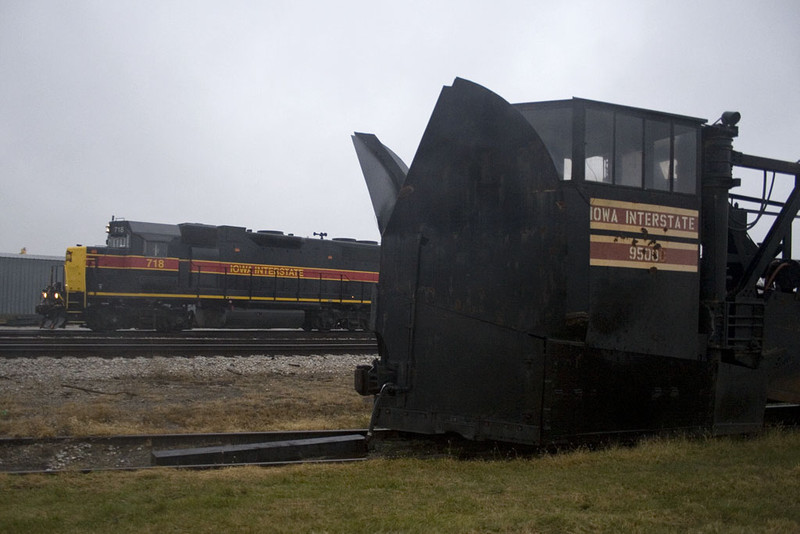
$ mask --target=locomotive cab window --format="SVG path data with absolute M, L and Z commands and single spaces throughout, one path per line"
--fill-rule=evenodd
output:
M 122 236 L 109 236 L 107 239 L 107 246 L 111 248 L 117 248 L 122 249 L 129 248 L 130 244 L 130 235 L 124 235 Z
M 584 180 L 658 191 L 667 191 L 692 194 L 696 192 L 698 169 L 698 142 L 697 127 L 679 124 L 668 118 L 650 118 L 623 111 L 587 108 L 585 113 L 584 156 Z
M 584 172 L 585 180 L 606 183 L 612 183 L 612 171 L 611 167 L 612 159 L 614 123 L 612 113 L 602 110 L 591 110 L 586 110 L 586 133 L 584 141 L 586 151 Z
M 124 222 L 117 221 L 113 221 L 105 228 L 108 235 L 106 242 L 107 246 L 111 248 L 125 249 L 130 247 L 130 234 Z
M 699 140 L 698 132 L 697 128 L 676 124 L 674 125 L 673 142 L 673 191 L 684 193 L 695 193 L 697 188 Z
M 645 158 L 644 175 L 645 180 L 644 185 L 645 189 L 670 191 L 671 162 L 670 155 L 671 144 L 669 122 L 653 120 L 645 120 L 645 149 L 644 154 Z
M 551 103 L 517 104 L 518 109 L 533 126 L 547 148 L 561 179 L 566 180 L 572 180 L 572 148 L 573 144 L 572 133 L 573 113 L 571 103 L 555 102 Z
M 642 187 L 643 163 L 643 124 L 641 119 L 622 114 L 618 114 L 615 119 L 614 183 L 625 186 Z
M 562 179 L 584 181 L 649 190 L 693 194 L 697 192 L 700 141 L 699 130 L 705 120 L 579 99 L 565 101 L 519 104 L 515 106 L 535 129 L 547 148 Z M 583 160 L 583 165 L 572 165 Z

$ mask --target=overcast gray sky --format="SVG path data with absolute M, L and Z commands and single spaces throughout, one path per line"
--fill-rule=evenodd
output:
M 306 236 L 321 230 L 332 236 L 378 239 L 378 229 L 349 135 L 354 131 L 372 132 L 410 164 L 441 87 L 458 76 L 477 82 L 513 102 L 583 97 L 716 120 L 722 111 L 733 109 L 742 112 L 737 151 L 789 160 L 800 158 L 800 4 L 797 0 L 543 1 L 354 1 L 0 0 L 0 252 L 61 255 L 67 245 L 105 243 L 105 225 L 112 216 L 163 223 L 197 222 L 280 230 Z

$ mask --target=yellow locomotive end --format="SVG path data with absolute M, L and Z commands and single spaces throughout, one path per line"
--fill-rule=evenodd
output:
M 65 273 L 65 284 L 67 307 L 68 309 L 76 307 L 82 310 L 85 305 L 86 283 L 86 269 L 87 247 L 83 246 L 77 246 L 75 247 L 68 247 L 66 254 L 64 269 Z

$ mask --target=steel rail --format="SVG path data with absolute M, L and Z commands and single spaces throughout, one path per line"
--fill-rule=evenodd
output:
M 75 330 L 53 331 L 31 329 L 25 330 L 10 330 L 0 329 L 0 357 L 10 358 L 14 357 L 94 355 L 113 356 L 158 354 L 169 355 L 182 354 L 186 355 L 215 353 L 228 355 L 239 354 L 303 354 L 323 352 L 332 354 L 353 353 L 359 354 L 377 352 L 377 346 L 374 334 L 369 332 L 315 332 L 293 331 L 209 330 L 163 334 L 154 332 L 128 331 L 108 333 Z
M 67 472 L 126 471 L 159 468 L 201 469 L 248 465 L 273 466 L 309 463 L 353 462 L 367 459 L 366 447 L 350 456 L 336 449 L 337 438 L 359 437 L 366 440 L 367 430 L 363 429 L 343 430 L 188 434 L 156 434 L 78 437 L 18 438 L 0 438 L 0 457 L 7 459 L 0 463 L 0 472 L 12 474 L 46 474 Z M 291 459 L 269 459 L 270 454 L 276 458 L 280 456 L 270 452 L 259 461 L 188 462 L 172 465 L 155 465 L 157 453 L 176 449 L 199 448 L 203 450 L 210 448 L 230 448 L 255 447 L 260 445 L 268 447 L 272 445 L 285 453 L 289 451 Z M 314 440 L 321 442 L 311 452 L 303 448 L 303 443 Z M 382 431 L 373 434 L 373 438 L 379 439 L 384 435 Z
M 89 355 L 117 356 L 168 355 L 223 354 L 227 355 L 242 354 L 311 354 L 315 353 L 336 354 L 360 354 L 377 352 L 377 346 L 374 341 L 334 340 L 317 341 L 301 340 L 296 341 L 224 339 L 193 340 L 137 339 L 122 340 L 118 339 L 98 340 L 69 339 L 49 340 L 10 340 L 0 339 L 0 357 L 64 356 Z
M 338 430 L 231 433 L 184 434 L 158 434 L 78 437 L 20 438 L 0 438 L 0 472 L 23 475 L 29 474 L 80 473 L 103 471 L 129 471 L 155 469 L 207 469 L 236 466 L 278 466 L 313 463 L 347 463 L 363 461 L 376 457 L 408 456 L 433 457 L 456 453 L 459 457 L 476 458 L 540 453 L 545 449 L 537 448 L 521 449 L 518 444 L 505 444 L 490 442 L 478 442 L 447 436 L 420 436 L 416 439 L 385 429 L 374 429 L 370 435 L 367 429 Z M 331 441 L 331 454 L 327 458 L 323 449 L 315 448 L 312 454 L 303 455 L 303 445 L 298 443 L 298 452 L 290 459 L 259 459 L 255 461 L 225 458 L 218 462 L 208 461 L 208 449 L 227 449 L 235 452 L 244 448 L 283 443 L 279 445 L 282 451 L 291 450 L 295 442 L 332 439 L 341 438 L 364 438 L 363 446 L 350 456 L 341 454 L 335 441 Z M 782 405 L 773 408 L 792 413 L 782 413 L 780 418 L 767 417 L 766 426 L 797 427 L 798 405 Z M 157 451 L 166 451 L 193 448 L 199 451 L 174 451 L 187 460 L 182 463 L 157 465 Z M 204 461 L 192 463 L 191 458 L 200 458 Z
M 154 336 L 165 337 L 205 337 L 209 336 L 224 337 L 264 337 L 273 338 L 320 337 L 324 338 L 333 337 L 351 337 L 358 338 L 375 336 L 372 332 L 364 330 L 311 330 L 289 329 L 260 329 L 238 328 L 193 328 L 189 330 L 177 330 L 170 332 L 159 332 L 155 330 L 144 330 L 132 329 L 101 332 L 78 327 L 62 328 L 44 328 L 32 327 L 22 328 L 0 325 L 0 336 L 5 337 L 21 336 L 26 337 L 32 336 L 37 337 L 150 337 Z
M 341 330 L 319 331 L 288 330 L 230 329 L 195 329 L 163 333 L 150 330 L 121 330 L 106 332 L 97 332 L 83 328 L 52 329 L 40 328 L 20 328 L 0 326 L 0 339 L 23 338 L 39 339 L 100 338 L 104 339 L 121 338 L 127 339 L 150 338 L 169 339 L 178 338 L 182 339 L 197 338 L 239 339 L 243 338 L 254 339 L 339 339 L 374 340 L 374 333 L 367 331 L 353 331 Z

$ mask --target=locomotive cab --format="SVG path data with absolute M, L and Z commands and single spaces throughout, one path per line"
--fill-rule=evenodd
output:
M 564 101 L 514 105 L 540 136 L 557 170 L 563 210 L 568 213 L 564 228 L 569 237 L 564 254 L 567 275 L 564 315 L 571 325 L 583 324 L 575 340 L 589 342 L 593 347 L 685 359 L 697 359 L 697 341 L 684 333 L 696 329 L 699 288 L 699 201 L 698 190 L 700 129 L 705 120 L 579 99 Z

